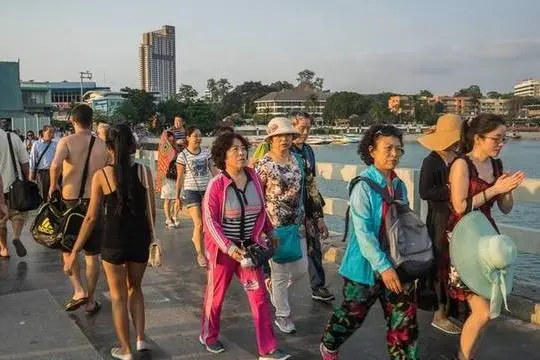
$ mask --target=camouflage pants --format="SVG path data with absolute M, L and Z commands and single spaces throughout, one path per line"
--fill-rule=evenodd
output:
M 343 290 L 344 299 L 342 305 L 335 310 L 323 334 L 322 341 L 326 348 L 332 351 L 337 350 L 362 324 L 370 309 L 378 298 L 382 306 L 387 325 L 387 346 L 390 360 L 415 360 L 419 359 L 417 346 L 418 328 L 416 314 L 417 310 L 414 298 L 414 284 L 403 284 L 405 291 L 399 295 L 386 289 L 380 279 L 374 286 L 370 286 L 345 279 Z

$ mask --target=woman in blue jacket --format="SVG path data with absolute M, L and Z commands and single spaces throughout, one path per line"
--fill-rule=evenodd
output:
M 387 344 L 390 359 L 418 359 L 417 342 L 418 332 L 413 283 L 402 283 L 399 278 L 389 256 L 380 245 L 380 237 L 383 218 L 389 207 L 383 200 L 381 195 L 372 190 L 366 181 L 359 181 L 350 193 L 350 214 L 347 220 L 353 224 L 347 236 L 348 245 L 339 272 L 344 279 L 343 295 L 344 299 L 342 305 L 335 310 L 324 332 L 320 349 L 323 360 L 339 360 L 339 348 L 362 324 L 371 307 L 378 299 L 381 303 L 387 324 Z M 403 153 L 403 140 L 401 131 L 391 125 L 374 125 L 365 134 L 359 145 L 358 152 L 368 167 L 361 175 L 369 178 L 393 194 L 399 188 L 403 196 L 403 202 L 408 202 L 404 183 L 397 177 L 394 171 Z

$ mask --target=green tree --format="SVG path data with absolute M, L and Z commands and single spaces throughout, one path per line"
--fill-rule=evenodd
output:
M 315 93 L 311 93 L 305 100 L 303 106 L 304 104 L 304 111 L 305 111 L 311 114 L 314 114 L 317 109 L 318 101 L 318 97 Z
M 222 78 L 216 81 L 216 80 L 212 78 L 207 80 L 207 88 L 209 92 L 210 98 L 210 102 L 214 104 L 219 104 L 227 94 L 233 88 L 228 79 Z
M 191 102 L 181 102 L 176 98 L 172 97 L 160 102 L 157 106 L 157 110 L 160 115 L 161 129 L 167 128 L 173 125 L 173 119 L 175 115 L 180 114 L 185 116 L 187 107 Z
M 486 93 L 486 97 L 487 97 L 491 99 L 495 99 L 502 98 L 502 94 L 496 91 L 490 91 Z
M 344 119 L 349 117 L 354 114 L 358 116 L 362 115 L 368 112 L 370 103 L 366 97 L 360 94 L 353 92 L 336 92 L 327 98 L 323 114 L 323 116 L 326 120 L 331 121 L 338 119 Z
M 426 89 L 419 91 L 420 92 L 416 95 L 419 97 L 425 97 L 429 98 L 433 97 L 433 93 L 428 90 L 424 90 Z
M 483 97 L 480 87 L 477 85 L 472 85 L 467 88 L 465 88 L 461 89 L 454 94 L 455 97 L 469 97 L 473 98 L 477 100 Z
M 122 95 L 125 99 L 116 110 L 116 113 L 122 117 L 126 121 L 132 124 L 144 123 L 149 124 L 151 118 L 156 112 L 155 96 L 143 90 L 137 89 L 132 89 L 127 87 L 120 90 L 125 94 Z
M 436 123 L 437 115 L 435 110 L 435 106 L 425 101 L 416 101 L 414 105 L 415 107 L 414 116 L 416 122 L 428 125 L 432 125 Z
M 275 82 L 270 84 L 269 86 L 272 90 L 273 91 L 280 91 L 288 89 L 293 89 L 294 87 L 295 86 L 286 81 L 277 81 Z
M 298 75 L 297 80 L 298 84 L 306 84 L 310 85 L 315 89 L 319 91 L 323 90 L 324 79 L 319 77 L 315 77 L 316 73 L 314 71 L 307 69 L 305 69 L 298 73 Z
M 176 98 L 181 102 L 193 102 L 197 99 L 198 95 L 198 92 L 190 85 L 185 84 L 181 84 L 177 94 L 176 93 Z
M 212 105 L 205 102 L 201 100 L 198 100 L 193 103 L 187 105 L 185 113 L 186 115 L 187 121 L 189 124 L 197 126 L 203 134 L 208 134 L 212 132 L 216 125 L 218 118 L 216 113 Z

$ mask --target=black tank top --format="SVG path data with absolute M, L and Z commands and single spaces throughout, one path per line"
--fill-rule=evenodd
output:
M 138 172 L 138 165 L 136 164 L 131 167 L 131 178 L 134 183 L 130 207 L 130 211 L 118 216 L 116 209 L 117 209 L 118 198 L 116 190 L 104 196 L 105 220 L 105 225 L 103 237 L 102 247 L 113 249 L 132 249 L 150 245 L 150 231 L 149 224 L 146 213 L 147 204 L 146 203 L 146 189 L 139 179 Z M 111 188 L 104 168 L 103 172 L 110 192 Z

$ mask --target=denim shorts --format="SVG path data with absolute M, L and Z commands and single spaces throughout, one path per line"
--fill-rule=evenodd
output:
M 184 190 L 184 205 L 188 208 L 196 206 L 201 207 L 202 201 L 205 193 L 204 191 L 188 190 Z

